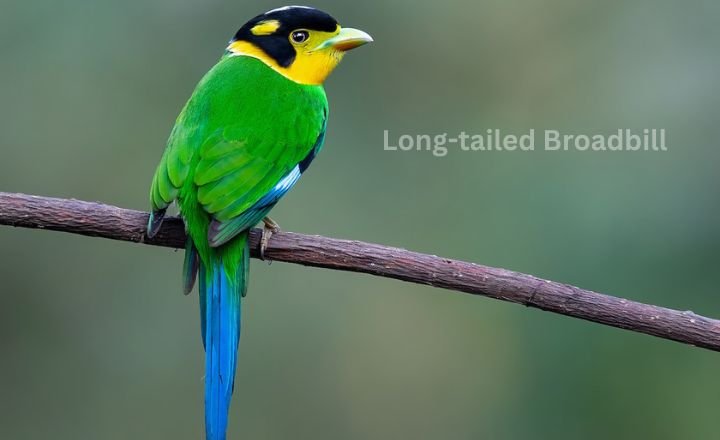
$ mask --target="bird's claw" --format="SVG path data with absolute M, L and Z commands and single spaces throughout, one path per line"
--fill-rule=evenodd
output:
M 280 227 L 275 221 L 268 217 L 263 218 L 263 227 L 261 235 L 260 243 L 259 256 L 261 260 L 265 261 L 265 252 L 268 245 L 271 237 L 274 233 L 280 232 Z

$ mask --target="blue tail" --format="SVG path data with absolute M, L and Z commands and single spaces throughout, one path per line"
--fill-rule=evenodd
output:
M 241 299 L 246 285 L 248 258 L 247 240 L 242 239 L 239 264 L 224 264 L 221 256 L 215 256 L 210 267 L 201 264 L 199 274 L 202 335 L 206 353 L 205 378 L 205 419 L 207 440 L 225 440 L 228 421 L 228 415 L 234 384 L 241 319 Z M 234 260 L 230 257 L 230 253 L 217 253 Z

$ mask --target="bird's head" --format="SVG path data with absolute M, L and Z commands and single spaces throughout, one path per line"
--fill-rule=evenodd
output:
M 298 83 L 320 85 L 338 64 L 347 51 L 373 41 L 369 34 L 359 30 L 350 28 L 342 28 L 335 19 L 325 12 L 305 6 L 287 6 L 282 8 L 274 9 L 258 16 L 243 25 L 230 42 L 227 50 L 230 55 L 242 55 L 257 58 L 279 73 Z

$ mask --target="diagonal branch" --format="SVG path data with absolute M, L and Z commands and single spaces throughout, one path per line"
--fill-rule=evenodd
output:
M 268 259 L 310 266 L 364 273 L 478 295 L 521 304 L 614 327 L 630 330 L 713 350 L 720 351 L 720 321 L 695 314 L 627 300 L 520 273 L 373 244 L 285 232 L 279 232 L 272 236 L 265 254 Z M 168 218 L 154 240 L 147 240 L 144 233 L 149 214 L 97 203 L 0 192 L 0 224 L 28 228 L 47 229 L 97 237 L 176 248 L 184 247 L 185 235 L 182 221 L 177 218 Z M 260 233 L 254 229 L 251 233 L 251 245 L 255 257 Z

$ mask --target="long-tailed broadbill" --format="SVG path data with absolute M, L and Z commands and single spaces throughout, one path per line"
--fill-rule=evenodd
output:
M 187 294 L 198 280 L 202 338 L 205 349 L 205 428 L 207 440 L 225 440 L 237 361 L 242 299 L 246 293 L 249 261 L 248 230 L 263 220 L 267 229 L 277 226 L 265 216 L 296 183 L 322 148 L 328 117 L 328 104 L 322 84 L 348 51 L 373 40 L 363 31 L 342 27 L 327 13 L 309 7 L 287 6 L 259 15 L 244 24 L 230 41 L 222 57 L 201 80 L 178 117 L 152 181 L 150 196 L 152 208 L 147 234 L 151 238 L 159 231 L 167 206 L 176 201 L 187 230 L 183 283 Z M 261 254 L 267 241 L 262 240 Z

